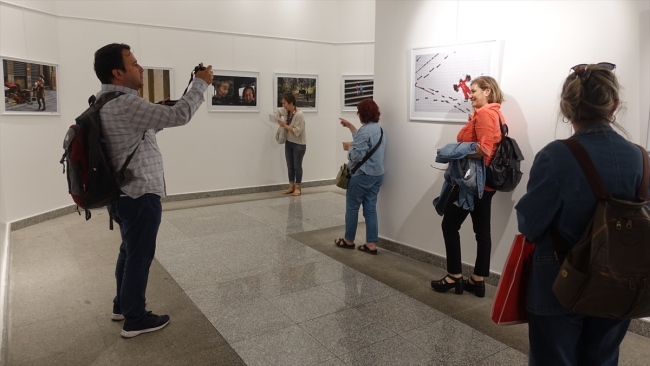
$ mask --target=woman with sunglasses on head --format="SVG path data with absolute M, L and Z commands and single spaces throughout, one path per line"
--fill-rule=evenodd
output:
M 569 250 L 581 238 L 594 214 L 598 200 L 585 173 L 567 145 L 558 140 L 547 145 L 536 155 L 531 171 L 526 193 L 516 206 L 519 230 L 531 242 L 536 243 L 527 293 L 530 350 L 529 365 L 618 365 L 619 346 L 631 321 L 581 315 L 563 307 L 551 289 L 560 270 L 560 263 L 556 256 L 556 240 L 566 241 Z M 562 87 L 560 109 L 563 119 L 571 124 L 575 132 L 571 138 L 584 148 L 592 161 L 605 188 L 614 198 L 635 201 L 643 175 L 643 152 L 616 132 L 611 125 L 617 126 L 615 115 L 620 105 L 618 80 L 613 72 L 615 65 L 607 63 L 574 66 Z
M 462 294 L 464 290 L 472 292 L 478 297 L 485 297 L 484 277 L 489 276 L 491 248 L 491 202 L 496 190 L 485 185 L 482 197 L 473 197 L 474 209 L 470 211 L 456 205 L 455 202 L 459 201 L 460 189 L 459 185 L 454 185 L 446 199 L 446 203 L 436 200 L 436 210 L 443 215 L 442 228 L 446 248 L 448 273 L 443 279 L 431 281 L 431 286 L 435 291 L 444 292 L 454 288 L 456 294 Z M 499 109 L 503 100 L 503 94 L 495 79 L 489 76 L 481 76 L 471 81 L 470 87 L 472 106 L 475 112 L 469 116 L 468 122 L 460 131 L 457 136 L 457 142 L 477 142 L 477 149 L 474 153 L 464 156 L 468 158 L 485 158 L 485 167 L 489 165 L 502 137 L 500 123 L 505 124 L 506 120 Z M 473 229 L 476 235 L 477 251 L 474 273 L 469 279 L 463 280 L 462 273 L 460 235 L 459 230 L 469 214 L 472 218 Z

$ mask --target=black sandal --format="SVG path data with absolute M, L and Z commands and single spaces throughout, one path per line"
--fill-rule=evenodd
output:
M 353 249 L 356 247 L 355 244 L 347 244 L 347 243 L 344 238 L 339 238 L 334 241 L 336 246 L 342 248 L 349 249 Z
M 435 291 L 440 292 L 446 292 L 454 287 L 456 294 L 463 294 L 463 287 L 464 281 L 462 277 L 456 278 L 448 274 L 440 280 L 435 280 L 431 281 L 431 286 Z M 455 280 L 455 282 L 448 282 L 448 278 Z
M 470 292 L 473 292 L 477 297 L 481 298 L 485 296 L 485 282 L 484 280 L 480 281 L 475 280 L 470 276 L 467 280 L 463 280 L 463 285 L 464 289 Z M 469 281 L 471 280 L 472 282 Z
M 377 255 L 377 249 L 373 250 L 370 250 L 365 244 L 358 247 L 359 252 L 360 251 L 368 253 L 373 255 Z

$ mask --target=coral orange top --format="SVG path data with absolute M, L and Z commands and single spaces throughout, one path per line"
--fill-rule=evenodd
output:
M 503 125 L 507 123 L 500 110 L 500 104 L 496 103 L 490 103 L 476 110 L 475 110 L 472 119 L 458 132 L 457 139 L 458 142 L 477 142 L 479 149 L 485 153 L 485 165 L 489 165 L 502 137 L 499 125 L 499 116 Z M 486 186 L 486 190 L 493 191 L 494 189 Z

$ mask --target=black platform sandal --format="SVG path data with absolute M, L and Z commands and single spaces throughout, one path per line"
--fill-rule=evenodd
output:
M 464 281 L 462 277 L 456 278 L 448 274 L 443 279 L 431 281 L 431 285 L 432 289 L 438 292 L 446 292 L 454 287 L 456 294 L 463 294 L 463 287 Z M 448 278 L 454 279 L 456 282 L 448 282 Z
M 463 280 L 464 289 L 470 292 L 473 292 L 477 297 L 482 298 L 485 296 L 485 284 L 484 280 L 478 281 L 474 279 L 470 276 L 467 280 Z M 471 280 L 472 282 L 469 281 Z

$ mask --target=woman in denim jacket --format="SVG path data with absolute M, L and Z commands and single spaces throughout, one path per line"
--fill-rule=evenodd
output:
M 556 141 L 550 143 L 537 154 L 532 167 L 526 193 L 516 206 L 519 230 L 532 242 L 536 242 L 527 297 L 530 350 L 529 355 L 530 365 L 617 365 L 620 345 L 631 321 L 585 316 L 575 313 L 563 307 L 552 291 L 552 285 L 560 269 L 550 229 L 554 226 L 571 247 L 580 239 L 592 217 L 597 203 L 597 199 L 581 167 L 569 149 L 563 143 Z M 642 177 L 642 154 L 639 148 L 614 131 L 611 125 L 616 125 L 614 114 L 619 105 L 619 85 L 613 72 L 614 64 L 603 63 L 596 65 L 579 65 L 573 68 L 563 85 L 560 106 L 561 112 L 571 123 L 575 132 L 571 138 L 579 142 L 588 152 L 607 191 L 615 198 L 635 201 Z
M 375 146 L 380 144 L 373 155 L 351 176 L 346 193 L 346 210 L 345 221 L 346 225 L 344 238 L 335 239 L 335 245 L 342 248 L 355 249 L 355 239 L 358 220 L 359 207 L 363 204 L 363 213 L 366 225 L 366 243 L 357 248 L 362 251 L 371 254 L 377 254 L 376 245 L 378 241 L 378 222 L 376 208 L 377 196 L 384 179 L 384 156 L 386 141 L 386 137 L 378 124 L 380 113 L 377 104 L 371 99 L 365 99 L 357 105 L 359 119 L 362 125 L 358 130 L 353 124 L 340 117 L 341 126 L 349 128 L 353 136 L 353 142 L 343 142 L 343 149 L 348 152 L 348 165 L 351 170 L 356 167 Z

